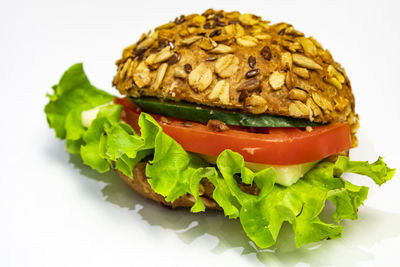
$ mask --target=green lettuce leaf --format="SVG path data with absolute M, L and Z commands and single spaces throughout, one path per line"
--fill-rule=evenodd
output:
M 373 179 L 376 184 L 381 185 L 392 178 L 396 170 L 388 168 L 386 164 L 380 156 L 377 161 L 371 164 L 365 161 L 352 161 L 347 157 L 340 156 L 335 165 L 335 169 L 336 173 L 340 176 L 341 174 L 346 172 L 359 174 L 368 176 Z
M 64 74 L 57 85 L 52 87 L 54 91 L 53 95 L 48 95 L 50 102 L 46 105 L 44 110 L 50 127 L 54 129 L 57 137 L 61 139 L 67 139 L 67 148 L 70 153 L 79 153 L 79 148 L 82 143 L 81 139 L 86 130 L 81 121 L 81 112 L 96 107 L 112 101 L 115 97 L 103 91 L 98 89 L 91 85 L 83 70 L 82 64 L 75 64 L 68 69 Z
M 239 218 L 244 230 L 250 239 L 259 247 L 265 248 L 275 244 L 283 223 L 287 222 L 292 225 L 295 235 L 296 246 L 325 239 L 332 239 L 340 237 L 343 229 L 339 222 L 344 219 L 357 219 L 357 211 L 367 197 L 369 188 L 352 184 L 341 177 L 344 173 L 355 173 L 368 176 L 380 186 L 393 177 L 395 170 L 388 168 L 381 158 L 371 164 L 367 162 L 351 161 L 346 157 L 339 157 L 336 163 L 328 162 L 321 162 L 308 172 L 296 183 L 287 187 L 276 184 L 276 173 L 272 167 L 255 173 L 244 166 L 244 159 L 240 154 L 229 150 L 223 151 L 217 159 L 216 166 L 212 166 L 193 154 L 187 152 L 174 140 L 163 132 L 162 128 L 149 114 L 141 113 L 139 120 L 141 135 L 136 134 L 130 126 L 120 120 L 122 106 L 115 104 L 103 105 L 114 100 L 112 96 L 92 86 L 85 75 L 81 63 L 71 67 L 63 76 L 57 86 L 53 87 L 55 93 L 49 96 L 50 101 L 44 108 L 50 127 L 54 128 L 57 138 L 66 139 L 67 150 L 71 153 L 80 154 L 84 163 L 101 173 L 111 169 L 115 169 L 132 178 L 132 170 L 137 163 L 144 160 L 147 162 L 146 171 L 149 183 L 155 192 L 164 196 L 166 200 L 172 202 L 182 196 L 188 194 L 193 195 L 194 203 L 190 211 L 195 212 L 206 211 L 201 195 L 202 180 L 206 179 L 214 185 L 213 198 L 229 219 Z M 320 215 L 324 208 L 327 200 L 331 202 L 337 207 L 332 217 L 336 223 L 328 223 L 321 220 Z M 89 127 L 83 126 L 81 121 L 82 111 L 102 106 Z

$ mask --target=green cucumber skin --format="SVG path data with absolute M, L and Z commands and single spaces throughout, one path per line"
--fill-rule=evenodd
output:
M 268 115 L 263 114 L 261 115 L 247 114 L 239 113 L 235 111 L 226 111 L 218 108 L 214 108 L 181 102 L 172 102 L 164 101 L 154 98 L 149 97 L 135 98 L 131 97 L 131 100 L 145 112 L 151 113 L 188 120 L 205 123 L 212 119 L 221 121 L 229 125 L 249 127 L 296 127 L 317 126 L 321 126 L 321 124 L 302 119 L 297 119 L 288 117 Z

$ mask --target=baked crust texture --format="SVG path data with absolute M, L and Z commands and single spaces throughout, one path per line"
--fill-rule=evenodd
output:
M 183 195 L 173 202 L 169 202 L 161 195 L 156 193 L 151 187 L 147 180 L 147 176 L 145 175 L 145 171 L 146 163 L 141 162 L 136 165 L 133 170 L 133 179 L 119 172 L 118 173 L 124 182 L 128 184 L 132 189 L 139 193 L 142 197 L 154 200 L 164 206 L 173 208 L 180 207 L 191 207 L 195 204 L 195 199 L 192 195 L 188 194 Z M 212 195 L 214 188 L 210 182 L 206 181 L 202 181 L 201 187 L 199 187 L 203 189 L 199 193 L 201 194 L 200 198 L 207 209 L 221 210 L 218 204 L 212 199 Z
M 349 80 L 343 67 L 332 59 L 331 53 L 312 37 L 307 37 L 288 23 L 271 24 L 257 15 L 234 12 L 215 11 L 210 9 L 202 14 L 183 15 L 170 22 L 160 26 L 147 34 L 143 34 L 137 42 L 125 48 L 120 59 L 116 62 L 118 70 L 113 83 L 121 94 L 137 97 L 150 96 L 177 101 L 186 101 L 199 104 L 237 110 L 247 113 L 280 115 L 307 119 L 318 122 L 349 122 L 351 126 L 353 147 L 357 145 L 355 134 L 359 128 L 358 117 L 354 110 L 354 98 Z

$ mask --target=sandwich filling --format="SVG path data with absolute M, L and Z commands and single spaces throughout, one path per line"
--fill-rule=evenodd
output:
M 347 157 L 339 156 L 335 163 L 323 160 L 315 165 L 293 184 L 285 186 L 277 183 L 277 172 L 275 168 L 249 169 L 245 162 L 260 163 L 246 158 L 257 154 L 258 150 L 250 149 L 247 154 L 226 148 L 217 155 L 215 164 L 211 164 L 193 152 L 200 153 L 190 149 L 207 147 L 207 151 L 217 152 L 222 147 L 217 145 L 227 139 L 240 148 L 240 137 L 245 136 L 252 145 L 244 144 L 242 148 L 255 148 L 254 143 L 271 144 L 270 138 L 263 138 L 271 133 L 251 133 L 242 130 L 212 131 L 207 125 L 196 126 L 196 122 L 183 122 L 170 117 L 166 118 L 134 109 L 113 96 L 91 85 L 84 72 L 81 64 L 76 64 L 66 71 L 56 86 L 45 109 L 48 123 L 55 131 L 57 138 L 66 139 L 67 150 L 80 156 L 85 164 L 100 172 L 106 172 L 113 168 L 134 180 L 133 169 L 140 162 L 146 163 L 145 172 L 147 182 L 153 191 L 163 197 L 167 203 L 172 203 L 182 196 L 191 196 L 194 200 L 191 212 L 200 212 L 206 210 L 202 198 L 202 189 L 204 180 L 213 185 L 212 198 L 229 219 L 239 218 L 244 230 L 250 239 L 259 247 L 264 248 L 274 245 L 283 223 L 287 222 L 292 225 L 297 246 L 312 242 L 340 237 L 343 229 L 339 223 L 344 219 L 358 219 L 357 211 L 367 197 L 368 187 L 355 185 L 341 177 L 343 173 L 348 172 L 369 176 L 376 184 L 381 185 L 393 177 L 395 170 L 388 168 L 380 157 L 375 163 L 352 161 Z M 272 142 L 273 146 L 289 144 L 264 155 L 272 155 L 281 160 L 288 158 L 292 160 L 309 155 L 308 150 L 301 149 L 299 142 L 307 139 L 298 138 L 298 133 L 286 136 L 290 142 L 282 142 L 282 134 L 279 142 Z M 325 138 L 333 136 L 330 132 L 341 128 L 333 124 L 313 127 L 311 132 L 303 131 L 300 136 L 318 134 Z M 310 158 L 328 152 L 317 148 L 326 147 L 330 151 L 333 147 L 322 139 L 313 139 L 313 142 L 306 142 L 304 148 L 311 147 L 319 153 L 311 153 Z M 337 206 L 332 218 L 336 223 L 325 222 L 319 218 L 327 200 Z M 206 134 L 205 142 L 185 148 L 186 144 L 193 144 L 197 137 Z M 347 130 L 344 138 L 349 146 L 349 131 Z M 189 139 L 179 139 L 182 133 L 186 132 Z M 327 127 L 328 131 L 318 131 L 318 127 Z M 294 143 L 299 149 L 289 150 Z M 226 133 L 237 131 L 232 137 Z M 312 162 L 312 159 L 300 163 Z M 285 166 L 294 165 L 287 162 Z M 181 140 L 193 141 L 186 143 Z M 214 153 L 201 153 L 207 155 Z
M 293 184 L 318 163 L 318 161 L 289 165 L 270 165 L 251 162 L 245 161 L 245 167 L 255 172 L 261 171 L 270 168 L 274 168 L 277 175 L 276 182 L 277 183 L 285 186 L 289 186 Z M 100 108 L 112 103 L 107 103 L 107 104 L 88 110 L 82 112 L 82 124 L 86 127 L 90 127 L 91 123 L 95 120 Z M 217 157 L 211 155 L 195 153 L 200 157 L 211 164 L 216 165 Z M 251 151 L 252 148 L 243 148 L 246 149 Z

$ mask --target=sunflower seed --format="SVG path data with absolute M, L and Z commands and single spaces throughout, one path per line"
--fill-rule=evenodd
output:
M 314 70 L 322 70 L 322 68 L 320 65 L 310 58 L 307 57 L 299 54 L 293 54 L 292 57 L 294 64 L 298 65 L 299 66 Z
M 288 50 L 293 53 L 299 52 L 297 53 L 303 53 L 304 51 L 302 49 L 301 45 L 297 42 L 290 42 L 287 40 L 286 40 L 282 42 L 282 46 L 287 50 Z
M 256 95 L 253 94 L 245 99 L 245 104 L 250 111 L 251 112 L 255 114 L 260 114 L 266 111 L 267 107 L 267 103 L 266 101 L 262 96 Z
M 202 38 L 202 40 L 198 43 L 199 47 L 203 49 L 204 50 L 210 50 L 216 47 L 217 45 L 217 43 L 213 40 L 209 38 Z
M 136 50 L 140 50 L 149 48 L 154 42 L 155 40 L 151 37 L 147 37 L 147 38 L 143 40 L 140 44 L 137 45 Z
M 168 67 L 168 63 L 165 63 L 161 64 L 157 72 L 157 74 L 152 86 L 152 88 L 154 91 L 158 90 L 164 78 L 166 71 Z
M 268 40 L 272 39 L 271 35 L 263 33 L 261 33 L 253 35 L 256 39 L 261 40 Z
M 181 29 L 178 33 L 180 37 L 185 37 L 189 35 L 189 33 L 187 29 L 186 28 L 182 28 L 184 29 Z
M 258 25 L 262 27 L 264 30 L 269 31 L 271 27 L 270 23 L 269 25 L 270 21 L 260 21 Z
M 229 104 L 230 100 L 229 95 L 229 83 L 225 80 L 222 80 L 218 81 L 211 92 L 208 96 L 209 99 L 213 100 L 217 98 L 219 98 L 223 104 Z
M 152 54 L 145 60 L 146 64 L 151 65 L 152 65 L 163 62 L 171 58 L 174 54 L 170 47 L 168 46 L 167 46 L 164 48 L 159 52 L 155 54 Z
M 306 68 L 296 67 L 294 69 L 293 67 L 293 72 L 300 77 L 304 79 L 309 79 L 310 77 L 309 71 Z
M 174 71 L 174 77 L 185 79 L 187 77 L 187 73 L 181 68 L 175 68 Z
M 292 67 L 292 56 L 290 52 L 284 52 L 281 56 L 281 63 L 282 67 L 284 70 L 291 69 Z
M 204 60 L 209 61 L 215 61 L 217 58 L 217 56 L 213 55 L 208 57 Z
M 313 42 L 316 47 L 322 49 L 322 46 L 314 37 L 310 36 L 309 39 Z
M 258 17 L 252 14 L 241 14 L 239 17 L 239 21 L 245 25 L 253 25 L 257 24 L 260 20 L 260 17 Z
M 312 92 L 312 98 L 318 106 L 322 108 L 325 111 L 332 111 L 333 109 L 331 102 L 325 98 L 325 97 L 321 95 L 316 92 Z
M 218 98 L 222 91 L 225 84 L 226 84 L 225 80 L 221 80 L 219 81 L 218 81 L 208 96 L 208 99 L 213 100 L 217 98 Z
M 293 83 L 292 74 L 290 72 L 286 72 L 285 79 L 285 84 L 286 86 L 289 90 L 293 88 Z
M 342 89 L 342 85 L 337 78 L 333 77 L 327 77 L 329 78 L 325 78 L 324 81 L 336 87 L 338 90 Z
M 120 78 L 121 80 L 124 79 L 126 73 L 129 69 L 131 65 L 132 61 L 132 58 L 128 58 L 128 59 L 123 66 L 123 67 L 119 73 Z
M 304 50 L 306 54 L 306 55 L 315 56 L 317 55 L 317 49 L 313 42 L 309 39 L 304 37 L 300 37 L 302 38 L 299 38 L 300 43 Z
M 255 106 L 265 105 L 266 104 L 266 100 L 262 97 L 258 95 L 252 95 L 246 99 L 246 104 L 250 105 Z
M 336 70 L 336 68 L 331 65 L 329 65 L 327 69 L 329 76 L 332 77 L 336 78 L 340 84 L 345 82 L 345 78 L 344 77 L 340 72 Z
M 225 32 L 229 35 L 235 35 L 236 32 L 236 28 L 234 24 L 231 24 L 224 27 Z
M 279 90 L 285 83 L 285 75 L 286 74 L 275 71 L 269 77 L 269 83 L 274 90 Z
M 206 17 L 199 15 L 197 15 L 192 18 L 192 23 L 196 25 L 201 25 L 205 23 L 206 21 Z
M 139 60 L 136 58 L 135 58 L 131 65 L 130 66 L 130 67 L 127 73 L 127 78 L 129 78 L 133 76 L 134 72 L 136 69 L 139 63 Z
M 232 47 L 222 44 L 218 44 L 214 49 L 210 50 L 211 53 L 219 54 L 223 54 L 232 53 L 233 51 Z
M 247 35 L 248 36 L 245 36 L 237 38 L 236 42 L 240 45 L 246 47 L 251 47 L 256 46 L 258 42 L 257 39 L 251 36 Z
M 143 61 L 138 65 L 138 66 L 133 76 L 133 79 L 136 85 L 140 88 L 142 88 L 149 85 L 151 82 L 150 71 L 149 69 Z
M 182 45 L 190 45 L 195 42 L 201 39 L 203 37 L 199 36 L 192 36 L 190 37 L 189 37 L 185 39 L 184 38 L 181 42 Z
M 230 43 L 228 42 L 232 41 L 233 36 L 226 34 L 222 34 L 218 36 L 214 36 L 212 39 L 217 42 L 223 42 Z
M 239 24 L 236 24 L 235 27 L 235 33 L 236 31 L 235 37 L 238 38 L 244 36 L 245 32 L 244 28 Z
M 322 59 L 325 63 L 329 64 L 333 62 L 333 59 L 331 54 L 329 50 L 325 49 L 327 50 L 323 50 L 320 54 L 320 55 Z
M 295 30 L 293 26 L 289 26 L 291 27 L 286 28 L 285 33 L 285 35 L 289 35 L 295 37 L 301 37 L 305 35 L 302 32 Z
M 196 67 L 189 75 L 189 85 L 194 89 L 200 91 L 202 91 L 208 88 L 208 86 L 212 83 L 213 77 L 211 69 L 209 69 L 205 63 L 202 63 Z
M 310 109 L 303 103 L 299 101 L 295 101 L 289 104 L 289 114 L 294 117 L 306 117 L 310 115 Z
M 239 65 L 239 60 L 236 56 L 232 55 L 225 55 L 217 60 L 215 64 L 215 70 L 218 75 L 223 78 L 227 78 L 232 76 L 233 74 L 237 72 Z
M 292 89 L 291 91 L 290 89 L 289 95 L 289 99 L 296 100 L 305 101 L 307 98 L 307 93 L 305 91 L 298 89 Z
M 314 117 L 321 117 L 322 115 L 322 111 L 320 109 L 313 100 L 313 99 L 309 97 L 310 98 L 307 98 L 306 104 L 308 107 L 312 112 Z M 311 116 L 310 117 L 311 122 L 313 118 L 312 116 Z

